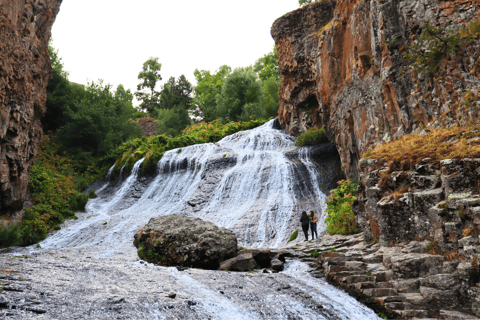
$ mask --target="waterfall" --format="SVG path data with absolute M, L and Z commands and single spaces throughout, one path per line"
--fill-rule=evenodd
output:
M 134 233 L 152 218 L 159 215 L 178 214 L 196 217 L 210 221 L 219 226 L 228 228 L 235 232 L 240 245 L 251 247 L 278 247 L 285 244 L 293 230 L 300 229 L 299 220 L 301 211 L 315 210 L 319 218 L 318 233 L 324 230 L 323 222 L 325 211 L 325 187 L 335 175 L 335 166 L 318 164 L 312 159 L 314 147 L 295 147 L 296 138 L 282 130 L 274 129 L 274 119 L 257 128 L 233 134 L 216 143 L 201 144 L 168 151 L 158 163 L 156 176 L 149 179 L 139 178 L 138 173 L 143 159 L 136 163 L 129 177 L 113 188 L 108 181 L 98 192 L 98 198 L 89 201 L 86 213 L 79 216 L 81 221 L 71 225 L 46 239 L 41 246 L 47 248 L 97 246 L 103 254 L 118 253 L 120 247 L 133 249 L 132 242 Z

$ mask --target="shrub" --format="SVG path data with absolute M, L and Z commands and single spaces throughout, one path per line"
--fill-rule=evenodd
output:
M 312 128 L 309 129 L 309 130 L 303 133 L 298 137 L 295 145 L 298 146 L 313 145 L 321 143 L 328 142 L 324 129 Z
M 298 236 L 298 230 L 295 230 L 292 234 L 287 242 L 288 243 L 295 240 Z
M 16 246 L 21 245 L 21 229 L 19 225 L 15 224 L 12 223 L 7 226 L 0 222 L 0 248 L 4 248 L 12 246 Z
M 337 234 L 348 234 L 357 233 L 358 231 L 356 219 L 351 206 L 356 198 L 356 192 L 357 184 L 352 182 L 349 180 L 343 180 L 338 182 L 339 187 L 337 189 L 333 189 L 327 199 L 327 210 L 328 215 L 325 220 L 327 227 L 327 231 L 330 235 Z

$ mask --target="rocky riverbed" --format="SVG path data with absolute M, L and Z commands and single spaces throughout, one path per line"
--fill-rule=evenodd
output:
M 86 247 L 81 249 L 60 250 L 27 248 L 0 255 L 2 289 L 0 293 L 0 315 L 8 319 L 377 319 L 375 313 L 340 290 L 328 284 L 324 279 L 315 277 L 315 269 L 297 259 L 288 259 L 283 273 L 264 273 L 263 269 L 247 272 L 236 272 L 155 266 L 138 259 L 132 249 L 130 257 L 114 258 L 97 257 L 94 248 Z

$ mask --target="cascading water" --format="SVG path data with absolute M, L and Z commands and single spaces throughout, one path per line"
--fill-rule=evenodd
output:
M 136 163 L 130 176 L 112 187 L 110 180 L 97 190 L 97 198 L 89 201 L 86 212 L 77 214 L 80 219 L 68 221 L 64 227 L 40 243 L 41 248 L 25 248 L 28 258 L 20 263 L 15 256 L 0 256 L 0 263 L 21 272 L 15 288 L 8 287 L 7 295 L 0 295 L 0 315 L 16 319 L 57 319 L 288 319 L 379 319 L 375 313 L 347 295 L 308 273 L 308 266 L 298 261 L 287 262 L 285 271 L 277 274 L 241 273 L 194 269 L 179 271 L 175 268 L 161 267 L 139 261 L 132 242 L 135 231 L 147 223 L 150 218 L 161 215 L 180 214 L 198 217 L 234 231 L 241 245 L 252 247 L 278 247 L 285 243 L 292 231 L 299 228 L 299 213 L 303 210 L 315 210 L 323 222 L 325 193 L 322 191 L 333 187 L 339 172 L 338 159 L 328 159 L 326 149 L 312 147 L 296 149 L 294 137 L 274 128 L 274 122 L 270 121 L 261 127 L 229 136 L 217 143 L 197 145 L 167 152 L 158 164 L 157 175 L 149 178 L 139 178 L 138 173 L 143 159 Z M 319 234 L 325 227 L 320 223 Z
M 324 221 L 325 195 L 320 188 L 329 184 L 325 179 L 328 171 L 334 171 L 333 167 L 325 166 L 323 176 L 311 158 L 311 149 L 294 147 L 295 138 L 281 130 L 274 129 L 274 119 L 260 127 L 231 135 L 218 142 L 191 146 L 166 152 L 159 163 L 156 177 L 147 183 L 139 183 L 138 172 L 143 159 L 136 163 L 131 174 L 113 194 L 100 192 L 98 198 L 90 201 L 85 216 L 89 217 L 53 235 L 43 242 L 42 247 L 78 247 L 95 244 L 104 255 L 119 247 L 131 247 L 134 232 L 155 216 L 171 214 L 180 214 L 198 217 L 234 231 L 240 245 L 251 247 L 277 247 L 285 243 L 292 232 L 299 227 L 300 211 L 316 210 L 320 221 Z M 320 222 L 318 232 L 323 232 L 325 226 Z

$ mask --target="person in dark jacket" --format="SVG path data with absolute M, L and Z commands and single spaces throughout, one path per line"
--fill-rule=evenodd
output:
M 304 211 L 303 210 L 302 215 L 300 221 L 302 225 L 303 233 L 304 231 L 306 241 L 308 241 L 308 236 L 309 222 L 309 218 L 306 212 Z
M 310 211 L 309 219 L 310 221 L 310 227 L 312 235 L 312 240 L 316 238 L 315 237 L 318 239 L 317 229 L 317 225 L 318 219 L 314 212 L 315 211 Z

